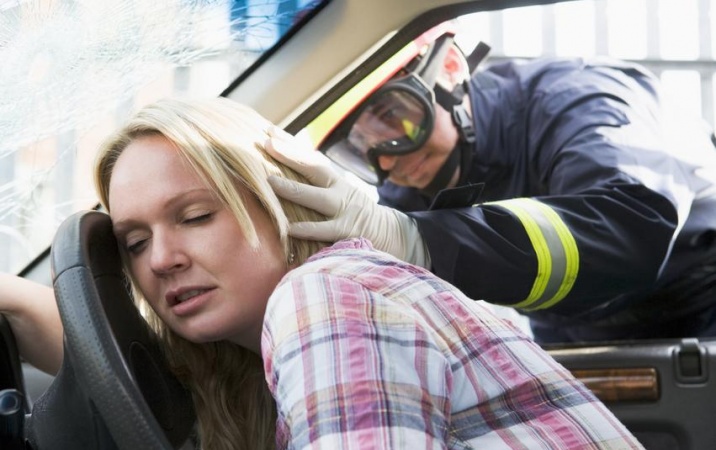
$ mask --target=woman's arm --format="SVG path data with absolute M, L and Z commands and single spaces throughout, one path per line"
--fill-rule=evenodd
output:
M 18 346 L 19 353 L 24 359 L 37 368 L 52 375 L 56 374 L 60 367 L 63 356 L 63 343 L 62 326 L 52 288 L 10 274 L 0 273 L 0 311 L 6 318 L 10 324 Z

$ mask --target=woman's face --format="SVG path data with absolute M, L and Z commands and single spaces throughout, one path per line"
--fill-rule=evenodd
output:
M 132 142 L 118 158 L 111 178 L 109 200 L 115 235 L 127 258 L 128 267 L 138 287 L 159 317 L 174 331 L 188 340 L 199 343 L 222 340 L 229 340 L 259 353 L 261 332 L 266 303 L 275 286 L 287 271 L 286 261 L 275 226 L 253 195 L 240 191 L 257 231 L 260 243 L 259 248 L 253 249 L 245 238 L 235 218 L 183 159 L 170 141 L 159 135 L 139 138 Z

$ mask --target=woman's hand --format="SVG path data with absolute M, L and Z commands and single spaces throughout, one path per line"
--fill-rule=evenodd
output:
M 427 268 L 430 264 L 427 249 L 415 223 L 414 219 L 395 209 L 379 204 L 362 189 L 339 174 L 331 165 L 330 161 L 320 152 L 302 147 L 297 139 L 280 129 L 275 128 L 269 131 L 269 138 L 265 146 L 267 152 L 273 157 L 305 177 L 311 184 L 304 184 L 277 177 L 270 177 L 269 182 L 278 196 L 316 211 L 328 217 L 327 221 L 291 223 L 289 233 L 294 237 L 325 242 L 332 242 L 351 237 L 363 237 L 369 240 L 376 249 L 389 253 L 401 260 Z

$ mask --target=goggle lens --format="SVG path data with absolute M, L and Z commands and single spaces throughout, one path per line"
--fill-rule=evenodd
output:
M 419 148 L 424 142 L 431 117 L 425 106 L 413 93 L 401 90 L 391 90 L 380 94 L 363 110 L 353 124 L 346 139 L 363 154 L 372 149 L 380 154 L 402 154 Z
M 426 142 L 432 131 L 434 116 L 434 92 L 417 76 L 409 74 L 391 81 L 368 98 L 358 110 L 343 125 L 335 134 L 337 139 L 328 144 L 324 151 L 333 161 L 357 175 L 368 183 L 379 185 L 388 174 L 380 170 L 378 159 L 381 155 L 404 155 L 420 149 Z

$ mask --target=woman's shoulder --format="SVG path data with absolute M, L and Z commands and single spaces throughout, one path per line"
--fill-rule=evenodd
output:
M 401 261 L 386 253 L 376 250 L 368 240 L 361 238 L 353 238 L 340 241 L 320 251 L 308 259 L 300 266 L 290 271 L 281 281 L 269 300 L 268 309 L 297 310 L 325 303 L 337 305 L 350 299 L 357 301 L 375 301 L 380 298 L 385 301 L 397 301 L 397 297 L 393 294 L 403 286 L 412 285 L 421 278 L 436 278 L 431 273 L 419 267 L 413 266 Z
M 404 262 L 387 253 L 375 249 L 369 241 L 363 238 L 352 238 L 340 241 L 320 251 L 307 260 L 304 264 L 290 272 L 284 281 L 297 281 L 304 277 L 318 275 L 326 279 L 338 282 L 342 280 L 357 283 L 369 290 L 379 293 L 399 288 L 403 283 L 418 283 L 422 281 L 440 284 L 447 284 L 427 270 Z M 446 285 L 437 289 L 446 289 Z
M 279 284 L 269 300 L 267 311 L 267 319 L 277 319 L 305 314 L 315 311 L 322 311 L 329 307 L 333 310 L 349 309 L 363 305 L 370 304 L 376 307 L 409 311 L 415 303 L 437 295 L 459 295 L 457 290 L 448 283 L 423 268 L 405 263 L 386 253 L 374 249 L 368 240 L 360 238 L 341 241 L 316 254 L 299 267 L 289 272 Z
M 332 258 L 340 256 L 364 256 L 367 254 L 379 254 L 380 252 L 374 248 L 371 242 L 363 237 L 345 239 L 335 242 L 334 244 L 324 248 L 309 258 L 307 260 L 300 268 L 312 262 L 322 260 L 328 258 Z
M 317 295 L 328 292 L 329 288 L 334 289 L 341 284 L 341 280 L 345 282 L 353 280 L 359 276 L 361 272 L 373 266 L 386 259 L 389 255 L 383 254 L 374 249 L 368 240 L 361 238 L 354 238 L 340 241 L 321 250 L 307 259 L 304 263 L 288 272 L 279 283 L 271 299 L 288 290 L 295 298 L 296 292 L 302 289 L 308 289 L 314 291 Z
M 391 255 L 375 249 L 369 240 L 362 238 L 351 238 L 339 241 L 332 245 L 323 249 L 309 258 L 300 266 L 289 272 L 282 282 L 297 281 L 306 276 L 318 274 L 324 277 L 337 279 L 339 278 L 357 280 L 364 278 L 367 271 L 373 275 L 387 271 L 394 275 L 403 271 L 412 272 L 412 266 L 397 259 Z
M 366 324 L 380 316 L 382 321 L 391 314 L 365 315 L 370 311 L 380 310 L 384 312 L 400 310 L 400 299 L 390 295 L 392 282 L 410 277 L 406 269 L 411 267 L 387 254 L 377 251 L 366 239 L 347 239 L 317 253 L 300 266 L 290 271 L 281 281 L 270 297 L 264 318 L 264 334 L 274 346 L 307 334 L 319 336 L 351 323 L 355 326 Z M 410 321 L 408 312 L 403 310 L 402 321 Z

